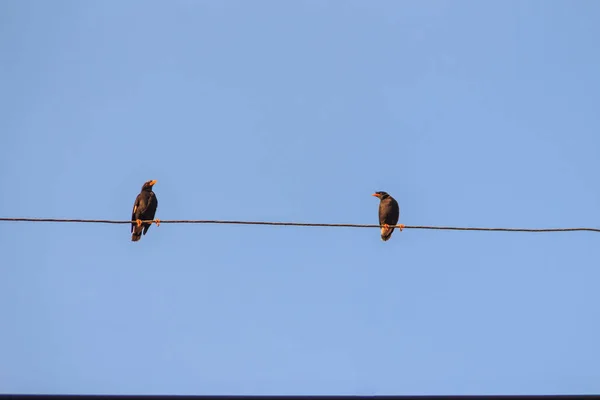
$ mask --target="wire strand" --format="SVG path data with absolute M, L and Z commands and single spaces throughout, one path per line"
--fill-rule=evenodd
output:
M 291 226 L 314 227 L 337 227 L 360 228 L 380 228 L 380 224 L 354 224 L 332 223 L 313 223 L 291 222 L 249 221 L 223 220 L 159 220 L 159 224 L 226 224 L 249 225 Z M 402 229 L 441 230 L 474 231 L 492 231 L 515 232 L 564 232 L 583 231 L 596 232 L 600 233 L 600 228 L 588 228 L 584 227 L 576 228 L 493 228 L 471 227 L 434 226 L 412 225 L 402 225 Z M 128 224 L 135 223 L 135 221 L 125 220 L 85 219 L 34 218 L 12 218 L 0 217 L 0 222 L 46 222 L 69 223 L 92 223 L 115 224 Z M 143 223 L 155 223 L 157 220 L 144 220 Z M 396 229 L 401 227 L 399 225 L 395 225 Z

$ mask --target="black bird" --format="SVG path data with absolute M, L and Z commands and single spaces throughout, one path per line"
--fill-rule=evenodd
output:
M 399 219 L 400 212 L 398 203 L 394 198 L 384 191 L 379 191 L 371 195 L 380 198 L 379 213 L 379 223 L 381 227 L 381 239 L 385 241 L 389 240 Z M 401 232 L 405 225 L 401 224 L 398 226 Z
M 130 239 L 135 242 L 141 240 L 142 233 L 145 235 L 152 223 L 142 223 L 142 221 L 153 220 L 157 209 L 158 203 L 157 198 L 152 189 L 153 185 L 156 184 L 157 180 L 152 180 L 144 183 L 141 191 L 136 198 L 133 208 L 131 220 L 136 222 L 131 225 L 132 238 Z M 157 219 L 154 222 L 159 226 L 161 221 Z

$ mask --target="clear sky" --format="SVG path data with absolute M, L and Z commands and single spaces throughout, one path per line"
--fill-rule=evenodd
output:
M 143 182 L 155 178 L 159 219 L 227 219 L 345 223 L 377 223 L 378 200 L 370 194 L 383 189 L 399 200 L 403 224 L 499 227 L 600 227 L 600 50 L 600 1 L 450 1 L 112 0 L 83 1 L 5 0 L 0 2 L 0 217 L 128 219 Z M 133 244 L 128 225 L 29 223 L 0 223 L 0 393 L 174 394 L 552 394 L 600 393 L 600 233 L 519 233 L 404 230 L 383 243 L 376 229 L 163 224 Z

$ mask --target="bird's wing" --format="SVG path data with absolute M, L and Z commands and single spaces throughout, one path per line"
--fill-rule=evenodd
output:
M 398 204 L 394 198 L 388 198 L 380 202 L 379 213 L 379 221 L 381 226 L 386 223 L 390 225 L 396 225 L 399 218 L 399 208 Z
M 389 213 L 387 216 L 390 225 L 396 225 L 399 219 L 399 213 L 400 215 L 399 206 L 396 200 L 392 198 L 389 205 Z
M 388 211 L 388 206 L 386 202 L 385 201 L 381 201 L 379 207 L 379 221 L 380 225 L 383 225 L 385 222 L 387 217 Z
M 135 200 L 132 212 L 131 219 L 133 221 L 137 219 L 138 212 L 140 211 L 139 208 L 140 208 L 141 192 L 136 198 L 136 200 Z M 133 232 L 135 224 L 133 222 L 131 225 L 131 232 Z

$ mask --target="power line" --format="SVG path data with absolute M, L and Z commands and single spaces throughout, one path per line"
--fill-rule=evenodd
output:
M 224 220 L 159 220 L 159 224 L 222 224 L 255 225 L 288 226 L 317 227 L 338 227 L 361 228 L 380 228 L 380 224 L 349 224 L 327 223 L 276 222 L 264 221 L 246 221 Z M 577 228 L 491 228 L 469 227 L 431 226 L 413 225 L 402 225 L 403 229 L 445 230 L 472 231 L 492 231 L 515 232 L 562 232 L 585 231 L 596 232 L 600 233 L 600 228 L 587 228 L 583 227 Z M 4 218 L 0 217 L 0 222 L 46 222 L 69 223 L 92 223 L 115 224 L 128 224 L 135 223 L 135 221 L 125 220 L 82 219 L 35 218 Z M 157 220 L 144 220 L 145 223 L 155 223 Z M 400 228 L 397 224 L 395 227 Z

